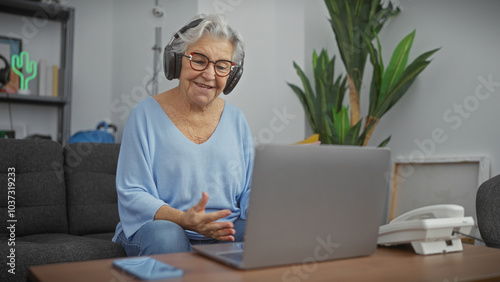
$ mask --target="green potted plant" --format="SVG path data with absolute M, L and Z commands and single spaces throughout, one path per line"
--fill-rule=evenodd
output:
M 319 135 L 319 140 L 324 144 L 367 145 L 372 133 L 381 117 L 403 96 L 419 74 L 430 62 L 428 58 L 439 49 L 427 51 L 408 64 L 408 58 L 415 35 L 415 31 L 404 37 L 394 50 L 388 65 L 385 68 L 381 54 L 381 45 L 378 34 L 387 20 L 400 12 L 399 8 L 394 8 L 390 2 L 385 8 L 379 0 L 324 0 L 330 15 L 330 22 L 346 73 L 336 77 L 334 72 L 335 56 L 330 59 L 326 50 L 322 50 L 319 56 L 313 51 L 313 63 L 314 89 L 309 79 L 298 65 L 294 62 L 293 64 L 301 80 L 303 89 L 294 84 L 288 83 L 299 99 L 303 106 L 310 125 L 314 133 Z M 370 86 L 368 113 L 363 123 L 360 112 L 360 88 L 368 55 L 373 68 L 373 74 Z M 349 88 L 349 104 L 345 105 L 343 99 Z M 391 140 L 389 136 L 378 145 L 383 147 Z M 376 41 L 376 47 L 372 41 Z

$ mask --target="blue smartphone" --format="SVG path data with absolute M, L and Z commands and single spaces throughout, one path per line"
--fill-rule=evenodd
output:
M 179 277 L 183 275 L 183 270 L 170 265 L 159 261 L 150 257 L 137 257 L 133 258 L 129 258 L 114 260 L 113 262 L 113 266 L 123 270 L 128 273 L 137 277 L 144 280 L 148 280 L 163 279 L 170 278 Z

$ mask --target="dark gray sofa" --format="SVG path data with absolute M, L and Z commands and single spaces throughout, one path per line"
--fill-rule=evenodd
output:
M 56 142 L 45 140 L 22 140 L 0 139 L 0 260 L 1 266 L 0 281 L 27 281 L 29 266 L 36 265 L 108 258 L 126 256 L 122 247 L 111 241 L 116 224 L 119 220 L 115 184 L 116 168 L 120 144 L 76 143 L 63 147 Z M 13 267 L 15 274 L 9 272 Z

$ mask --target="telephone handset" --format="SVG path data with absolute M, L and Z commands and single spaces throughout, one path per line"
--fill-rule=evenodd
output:
M 461 251 L 463 250 L 460 238 L 457 236 L 456 232 L 465 233 L 469 233 L 474 225 L 474 221 L 472 217 L 464 217 L 464 208 L 457 205 L 433 205 L 416 209 L 403 214 L 393 220 L 388 224 L 381 226 L 379 230 L 378 244 L 383 245 L 411 244 L 417 254 L 425 255 L 432 254 Z

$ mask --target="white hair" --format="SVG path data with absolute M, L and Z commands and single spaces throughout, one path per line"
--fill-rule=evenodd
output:
M 190 28 L 181 34 L 177 33 L 179 38 L 178 38 L 172 42 L 172 51 L 184 53 L 190 45 L 194 43 L 204 36 L 209 35 L 215 38 L 227 40 L 233 45 L 233 61 L 238 64 L 242 64 L 244 57 L 244 45 L 240 33 L 228 25 L 227 20 L 222 14 L 212 14 L 208 15 L 200 14 L 192 19 L 188 24 L 198 19 L 203 19 L 196 27 Z

